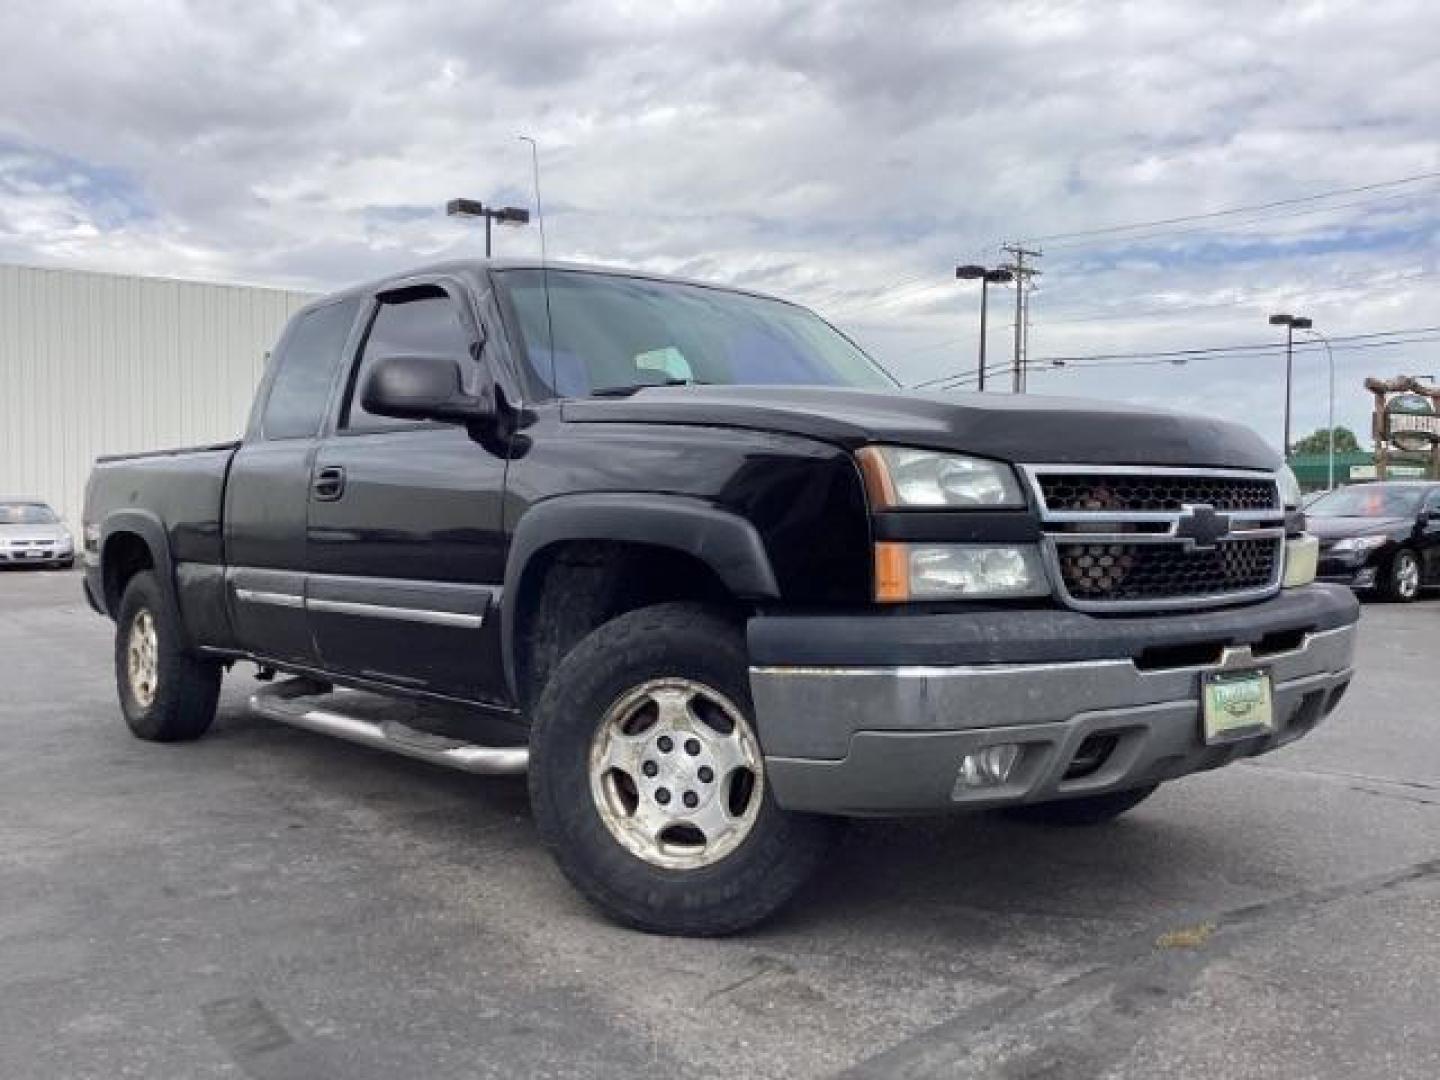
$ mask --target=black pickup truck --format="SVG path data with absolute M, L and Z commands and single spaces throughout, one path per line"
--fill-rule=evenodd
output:
M 193 740 L 211 725 L 223 670 L 249 660 L 265 681 L 251 705 L 275 719 L 477 773 L 527 772 L 537 828 L 571 882 L 610 917 L 651 931 L 713 935 L 751 926 L 781 905 L 822 862 L 838 817 L 996 808 L 1038 823 L 1098 824 L 1136 805 L 1162 782 L 1276 748 L 1305 734 L 1336 706 L 1350 679 L 1357 605 L 1348 589 L 1314 583 L 1316 542 L 1305 534 L 1293 478 L 1256 434 L 1232 423 L 1093 401 L 905 392 L 848 339 L 808 310 L 768 296 L 639 273 L 498 261 L 451 263 L 328 296 L 296 314 L 275 348 L 240 443 L 100 460 L 89 483 L 84 520 L 85 592 L 116 623 L 115 668 L 124 719 L 141 739 Z M 410 698 L 402 723 L 385 699 Z

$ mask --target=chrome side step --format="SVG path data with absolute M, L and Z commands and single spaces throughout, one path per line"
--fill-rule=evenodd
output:
M 297 678 L 264 687 L 252 694 L 248 702 L 253 711 L 271 720 L 465 772 L 487 775 L 520 775 L 526 772 L 528 764 L 528 747 L 487 747 L 421 731 L 395 721 L 374 721 L 315 706 L 304 699 L 326 689 L 307 679 Z

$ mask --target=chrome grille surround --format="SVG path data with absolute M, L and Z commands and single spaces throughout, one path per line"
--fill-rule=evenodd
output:
M 1098 613 L 1198 609 L 1265 599 L 1279 592 L 1284 572 L 1285 512 L 1276 475 L 1265 471 L 1150 466 L 1022 465 L 1018 467 L 1042 522 L 1041 550 L 1058 599 L 1075 610 Z M 1210 544 L 1182 534 L 1182 521 L 1187 528 L 1218 513 L 1229 519 L 1229 533 Z M 1148 490 L 1215 493 L 1219 505 L 1144 498 L 1133 493 Z M 1099 581 L 1081 582 L 1076 573 L 1092 571 L 1099 558 L 1123 551 L 1126 562 L 1109 559 Z M 1168 509 L 1133 509 L 1161 500 Z M 1060 505 L 1052 509 L 1046 493 L 1057 493 Z M 1256 484 L 1268 485 L 1269 497 L 1265 499 Z M 1094 486 L 1091 492 L 1075 491 L 1082 484 Z M 1226 492 L 1237 493 L 1235 502 L 1223 497 Z

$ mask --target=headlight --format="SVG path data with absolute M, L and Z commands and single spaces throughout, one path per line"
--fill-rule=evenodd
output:
M 1005 546 L 882 542 L 875 545 L 875 598 L 882 602 L 1039 597 L 1050 592 L 1038 549 L 1031 545 Z
M 915 508 L 1024 507 L 1025 501 L 1013 470 L 1001 463 L 966 456 L 887 446 L 864 447 L 857 453 L 871 509 Z
M 1367 553 L 1381 547 L 1387 542 L 1388 538 L 1384 536 L 1360 536 L 1340 539 L 1331 548 L 1332 552 L 1342 552 Z
M 1279 470 L 1277 476 L 1283 507 L 1288 510 L 1294 510 L 1299 509 L 1303 498 L 1301 487 L 1292 469 L 1287 464 Z

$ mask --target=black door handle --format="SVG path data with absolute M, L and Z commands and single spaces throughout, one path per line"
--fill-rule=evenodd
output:
M 318 501 L 335 501 L 343 496 L 345 485 L 345 472 L 342 467 L 334 466 L 321 467 L 316 473 L 312 485 L 313 497 Z

